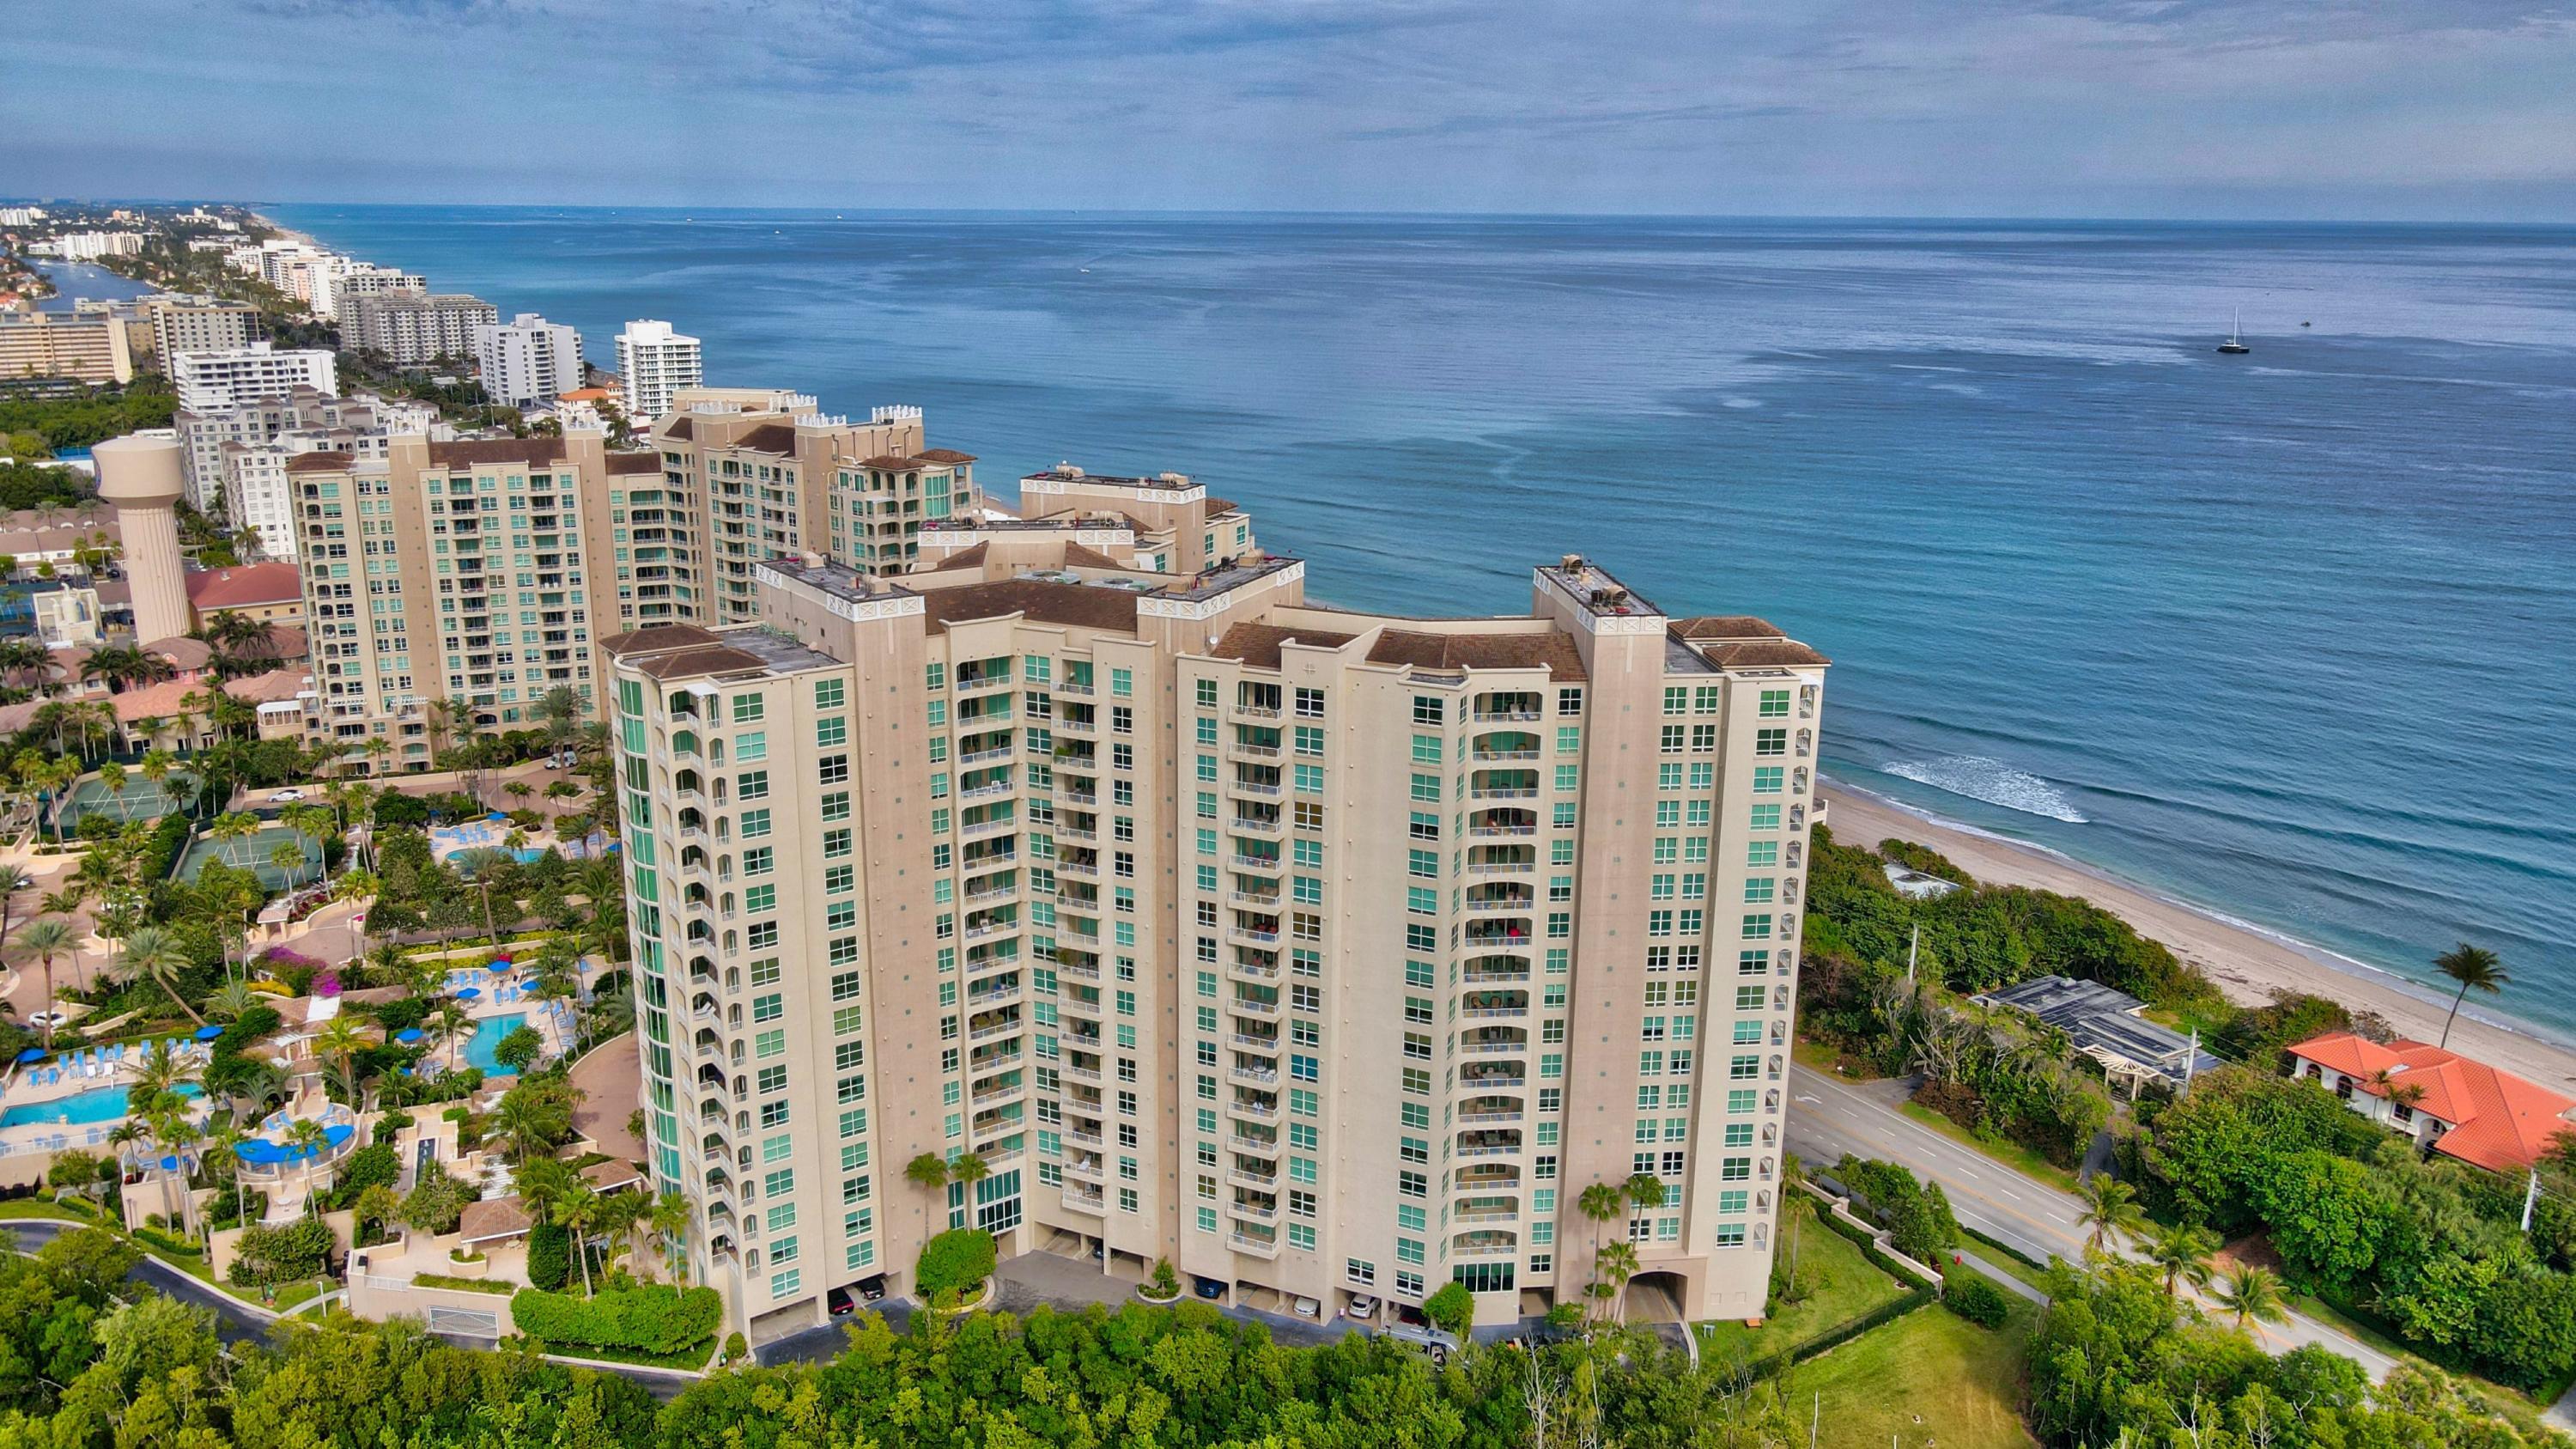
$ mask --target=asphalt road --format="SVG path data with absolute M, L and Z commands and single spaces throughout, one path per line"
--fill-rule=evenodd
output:
M 1897 1083 L 1849 1084 L 1802 1067 L 1792 1067 L 1786 1144 L 1816 1171 L 1827 1171 L 1844 1153 L 1899 1163 L 1942 1185 L 1959 1222 L 2043 1262 L 2051 1255 L 2080 1262 L 2086 1241 L 2079 1200 L 1904 1116 L 1895 1109 L 1904 1089 Z M 2398 1360 L 2329 1325 L 2295 1313 L 2284 1325 L 2251 1325 L 2259 1341 L 2274 1352 L 2313 1343 L 2358 1361 L 2375 1380 L 2390 1371 Z

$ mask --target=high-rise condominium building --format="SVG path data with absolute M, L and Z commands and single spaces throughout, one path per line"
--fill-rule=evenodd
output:
M 132 332 L 122 319 L 107 314 L 67 315 L 61 313 L 0 311 L 0 379 L 12 382 L 44 378 L 59 378 L 91 383 L 130 382 L 135 373 Z
M 191 506 L 208 515 L 230 517 L 237 526 L 250 526 L 227 468 L 228 450 L 235 447 L 256 448 L 273 444 L 286 434 L 305 430 L 346 428 L 390 431 L 407 422 L 413 431 L 425 426 L 414 407 L 366 397 L 338 398 L 314 386 L 300 384 L 261 393 L 245 386 L 238 401 L 201 410 L 182 406 L 174 416 L 174 428 L 183 446 Z
M 169 373 L 176 390 L 178 408 L 196 412 L 208 412 L 228 408 L 253 399 L 287 394 L 302 386 L 325 395 L 337 395 L 336 356 L 327 349 L 278 349 L 265 340 L 222 351 L 184 351 L 168 359 Z
M 904 1287 L 925 1234 L 968 1223 L 996 1232 L 1006 1254 L 1047 1248 L 1135 1273 L 1163 1256 L 1237 1303 L 1343 1312 L 1467 1284 L 1485 1324 L 1581 1294 L 1600 1229 L 1576 1209 L 1585 1186 L 1652 1177 L 1666 1196 L 1606 1229 L 1636 1247 L 1639 1290 L 1672 1294 L 1688 1318 L 1760 1314 L 1771 1267 L 1799 919 L 1826 659 L 1755 618 L 1670 618 L 1581 558 L 1537 569 L 1526 616 L 1414 620 L 1309 605 L 1303 564 L 1232 544 L 1240 514 L 1164 480 L 1082 479 L 1078 506 L 1035 520 L 941 526 L 941 564 L 889 579 L 814 557 L 754 565 L 754 618 L 725 628 L 659 624 L 603 640 L 623 798 L 653 1174 L 694 1208 L 693 1268 L 755 1337 L 823 1321 L 827 1290 L 882 1274 Z M 925 1190 L 906 1170 L 920 1154 L 982 1170 Z
M 154 353 L 166 373 L 174 356 L 191 352 L 220 352 L 249 347 L 259 336 L 257 308 L 247 303 L 171 295 L 147 297 L 136 305 L 150 320 Z
M 419 366 L 442 360 L 474 357 L 478 329 L 498 322 L 497 310 L 489 303 L 467 294 L 427 294 L 388 289 L 371 295 L 354 295 L 340 299 L 337 312 L 343 347 L 376 354 L 398 366 Z
M 440 743 L 426 706 L 435 699 L 467 702 L 480 723 L 507 729 L 529 720 L 539 699 L 556 686 L 594 696 L 592 614 L 610 550 L 607 493 L 612 479 L 658 475 L 651 453 L 606 453 L 601 434 L 577 432 L 566 437 L 439 442 L 412 433 L 393 436 L 382 459 L 315 451 L 285 464 L 296 499 L 311 651 L 327 739 L 345 748 L 348 764 L 378 772 L 427 769 Z
M 701 339 L 676 333 L 666 321 L 641 319 L 628 322 L 616 339 L 616 357 L 626 416 L 639 432 L 670 411 L 680 390 L 699 387 L 704 380 Z
M 521 313 L 508 324 L 496 323 L 477 328 L 475 351 L 486 396 L 496 403 L 521 409 L 553 404 L 560 395 L 580 389 L 585 377 L 579 332 L 569 325 L 549 323 L 538 314 Z

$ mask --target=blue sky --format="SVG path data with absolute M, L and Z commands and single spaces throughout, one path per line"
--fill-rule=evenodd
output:
M 1724 0 L 1541 4 L 1455 0 L 971 0 L 210 0 L 0 0 L 13 52 L 0 66 L 0 193 L 290 200 L 1028 208 L 2323 217 L 2576 221 L 2576 2 L 2464 0 Z

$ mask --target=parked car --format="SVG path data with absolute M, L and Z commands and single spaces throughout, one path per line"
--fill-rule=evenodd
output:
M 1314 1298 L 1301 1296 L 1293 1299 L 1291 1305 L 1292 1311 L 1296 1316 L 1312 1320 L 1320 1317 L 1320 1302 Z
M 854 1313 L 858 1303 L 849 1287 L 833 1287 L 827 1293 L 827 1311 L 830 1316 L 836 1318 Z
M 300 802 L 306 798 L 305 792 L 297 788 L 286 788 L 271 792 L 267 798 L 269 802 L 279 804 Z
M 1194 1275 L 1195 1292 L 1201 1299 L 1213 1301 L 1222 1300 L 1226 1292 L 1225 1284 L 1220 1280 Z
M 1371 1296 L 1362 1295 L 1354 1297 L 1344 1311 L 1344 1316 L 1352 1320 L 1373 1323 L 1378 1313 L 1379 1305 L 1378 1300 Z
M 862 1301 L 872 1303 L 882 1300 L 886 1296 L 887 1282 L 883 1275 L 875 1275 L 858 1282 L 855 1286 Z
M 1445 1365 L 1448 1358 L 1460 1348 L 1459 1340 L 1454 1336 L 1431 1325 L 1419 1309 L 1398 1304 L 1394 1321 L 1384 1329 L 1385 1336 L 1425 1352 L 1436 1365 Z

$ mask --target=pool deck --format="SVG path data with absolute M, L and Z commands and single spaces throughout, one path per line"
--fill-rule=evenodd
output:
M 64 1066 L 62 1080 L 37 1085 L 35 1074 L 55 1070 L 53 1062 L 14 1071 L 0 1097 L 0 1112 L 15 1108 L 42 1106 L 67 1101 L 99 1090 L 125 1091 L 132 1085 L 142 1048 L 130 1044 L 123 1059 L 94 1075 L 80 1075 Z M 106 1137 L 127 1114 L 121 1113 L 95 1122 L 31 1122 L 0 1128 L 0 1156 L 17 1152 L 97 1148 L 103 1144 Z M 205 1054 L 192 1043 L 185 1054 L 190 1062 L 201 1067 Z

